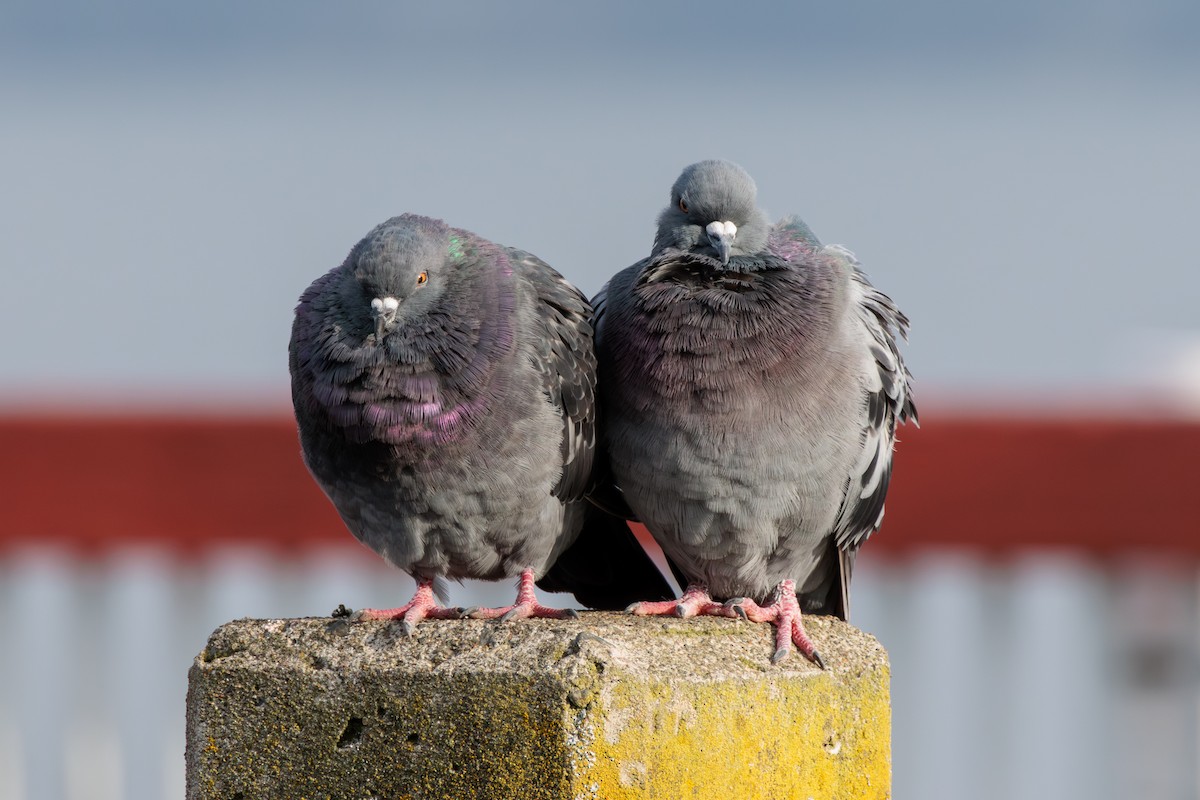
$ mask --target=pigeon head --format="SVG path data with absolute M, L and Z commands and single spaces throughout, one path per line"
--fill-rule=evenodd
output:
M 377 343 L 406 321 L 417 318 L 436 305 L 448 278 L 447 273 L 456 269 L 456 262 L 462 258 L 462 245 L 451 229 L 439 220 L 413 215 L 405 215 L 387 220 L 375 228 L 355 246 L 347 260 L 342 290 L 344 307 L 354 314 L 356 310 L 372 320 Z
M 765 247 L 769 231 L 768 219 L 756 204 L 756 185 L 747 172 L 732 162 L 717 160 L 706 160 L 687 166 L 672 187 L 670 203 L 659 216 L 654 251 L 673 248 L 710 255 L 727 265 L 731 256 L 757 253 Z

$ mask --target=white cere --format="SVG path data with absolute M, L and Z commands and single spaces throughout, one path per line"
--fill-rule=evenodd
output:
M 374 298 L 371 302 L 371 307 L 376 313 L 393 312 L 397 310 L 400 302 L 394 297 L 388 296 L 381 298 Z
M 716 221 L 709 223 L 706 227 L 706 231 L 710 237 L 715 239 L 723 237 L 733 239 L 736 235 L 737 227 L 732 221 Z

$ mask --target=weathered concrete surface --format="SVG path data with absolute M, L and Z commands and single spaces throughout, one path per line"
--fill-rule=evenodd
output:
M 721 800 L 890 797 L 889 668 L 885 652 L 873 638 L 837 620 L 809 616 L 805 624 L 830 668 L 823 673 L 795 654 L 777 668 L 768 662 L 774 646 L 768 626 L 721 619 L 650 619 L 586 612 L 580 621 L 426 621 L 406 640 L 395 623 L 315 619 L 234 621 L 216 630 L 190 670 L 187 718 L 187 797 L 191 800 L 254 800 L 258 798 L 416 800 L 486 798 L 590 800 L 702 798 Z

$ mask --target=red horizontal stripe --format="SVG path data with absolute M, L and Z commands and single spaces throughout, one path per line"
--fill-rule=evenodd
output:
M 0 550 L 33 543 L 56 544 L 88 554 L 134 543 L 159 544 L 189 555 L 217 545 L 259 543 L 287 552 L 311 545 L 354 542 L 302 464 L 294 426 L 287 417 L 185 418 L 151 417 L 84 418 L 0 416 Z M 903 428 L 884 528 L 866 545 L 879 555 L 947 545 L 998 554 L 1029 547 L 1064 547 L 1108 555 L 1137 548 L 1200 556 L 1200 529 L 1194 513 L 1200 490 L 1200 425 L 1180 422 L 948 419 L 932 418 L 921 429 Z

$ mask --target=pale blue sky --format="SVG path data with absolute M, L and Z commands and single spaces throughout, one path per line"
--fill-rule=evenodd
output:
M 1195 2 L 842 4 L 817 10 L 774 4 L 477 2 L 406 4 L 216 3 L 161 9 L 140 0 L 101 10 L 88 3 L 8 3 L 0 13 L 0 185 L 0 337 L 0 401 L 49 395 L 66 404 L 93 398 L 220 397 L 287 406 L 286 343 L 295 297 L 377 223 L 403 211 L 423 212 L 541 255 L 589 293 L 648 250 L 655 218 L 680 167 L 702 157 L 729 157 L 751 170 L 770 214 L 801 213 L 824 241 L 846 244 L 914 320 L 909 359 L 923 396 L 1105 396 L 1147 389 L 1177 392 L 1200 367 L 1200 248 L 1192 232 L 1200 203 L 1200 9 Z

